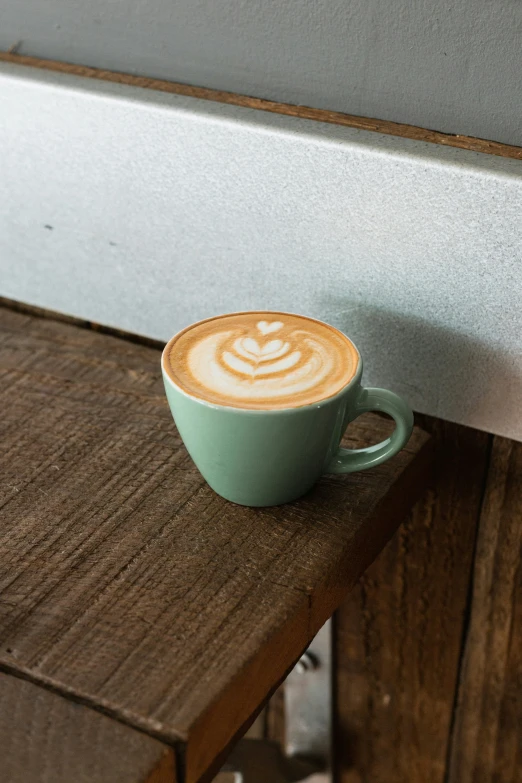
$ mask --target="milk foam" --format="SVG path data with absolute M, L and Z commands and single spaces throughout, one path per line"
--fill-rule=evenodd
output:
M 216 403 L 241 407 L 266 409 L 299 406 L 334 395 L 351 380 L 357 368 L 358 356 L 353 344 L 338 331 L 320 322 L 294 315 L 258 313 L 247 313 L 225 316 L 196 324 L 173 340 L 168 353 L 170 373 L 175 381 L 190 393 Z

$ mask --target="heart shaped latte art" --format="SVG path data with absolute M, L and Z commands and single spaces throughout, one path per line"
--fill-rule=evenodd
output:
M 282 321 L 261 321 L 255 323 L 255 331 L 247 328 L 239 335 L 233 331 L 213 332 L 205 336 L 190 352 L 190 364 L 195 377 L 225 394 L 238 399 L 278 398 L 301 392 L 324 382 L 333 370 L 334 356 L 327 341 L 316 335 L 303 330 L 290 328 Z M 280 331 L 284 339 L 271 336 Z
M 259 312 L 233 314 L 205 321 L 182 334 L 172 356 L 176 369 L 182 374 L 191 393 L 218 404 L 265 409 L 303 405 L 335 394 L 353 377 L 357 364 L 356 349 L 343 335 L 327 325 L 296 315 L 274 313 L 271 320 L 269 314 Z
M 277 339 L 269 341 L 261 345 L 255 338 L 248 337 L 238 338 L 234 343 L 234 348 L 237 353 L 246 358 L 253 358 L 258 360 L 262 360 L 266 358 L 273 358 L 283 354 L 289 349 L 289 344 Z
M 275 332 L 279 330 L 284 326 L 283 322 L 279 321 L 274 321 L 270 322 L 266 321 L 260 321 L 257 323 L 257 327 L 261 334 L 265 336 L 268 334 Z
M 261 344 L 254 338 L 246 336 L 235 339 L 230 350 L 223 350 L 220 359 L 223 366 L 234 373 L 254 381 L 261 376 L 268 376 L 286 371 L 295 366 L 301 357 L 299 349 L 292 351 L 290 342 L 276 339 Z

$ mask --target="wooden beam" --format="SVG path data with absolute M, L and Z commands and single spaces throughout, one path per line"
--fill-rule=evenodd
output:
M 444 783 L 466 614 L 475 538 L 487 465 L 490 436 L 469 428 L 427 417 L 419 417 L 422 426 L 431 433 L 435 451 L 429 490 L 410 513 L 397 534 L 365 574 L 337 613 L 335 651 L 337 660 L 336 761 L 338 783 L 369 781 L 376 783 Z M 454 783 L 464 783 L 458 776 Z
M 474 568 L 470 625 L 466 640 L 452 748 L 449 783 L 514 783 L 522 779 L 522 444 L 495 436 L 480 524 Z

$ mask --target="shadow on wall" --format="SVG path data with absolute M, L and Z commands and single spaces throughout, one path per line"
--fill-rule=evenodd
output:
M 408 316 L 353 302 L 341 297 L 324 299 L 324 309 L 331 313 L 330 321 L 353 339 L 362 354 L 364 366 L 363 384 L 387 387 L 402 395 L 414 410 L 454 421 L 462 421 L 465 416 L 471 426 L 480 428 L 486 414 L 489 421 L 498 422 L 498 428 L 491 431 L 504 435 L 507 421 L 512 432 L 517 421 L 522 440 L 522 420 L 517 392 L 522 380 L 522 356 L 501 355 L 493 346 L 415 316 Z

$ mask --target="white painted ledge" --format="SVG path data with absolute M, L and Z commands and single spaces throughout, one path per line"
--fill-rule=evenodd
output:
M 387 386 L 404 395 L 416 410 L 522 440 L 522 162 L 130 87 L 4 64 L 0 68 L 0 294 L 164 340 L 190 321 L 221 312 L 252 308 L 291 310 L 321 318 L 345 330 L 362 350 L 366 383 Z

